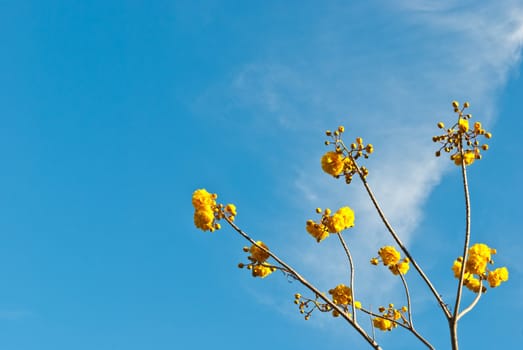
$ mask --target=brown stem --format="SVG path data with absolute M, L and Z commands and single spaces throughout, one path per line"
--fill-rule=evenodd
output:
M 266 253 L 291 273 L 296 280 L 297 280 L 335 310 L 371 345 L 374 349 L 378 350 L 382 349 L 378 343 L 367 334 L 365 330 L 351 319 L 348 314 L 326 296 L 303 277 L 289 265 L 282 260 L 269 250 L 260 245 L 255 241 L 246 233 L 243 231 L 226 216 L 225 219 L 234 230 L 254 245 Z
M 452 317 L 449 319 L 449 323 L 451 338 L 452 349 L 457 350 L 459 346 L 458 345 L 457 326 L 459 318 L 459 309 L 462 295 L 464 274 L 465 274 L 466 263 L 468 256 L 468 250 L 470 238 L 471 215 L 470 198 L 468 186 L 467 175 L 463 149 L 460 144 L 462 176 L 465 200 L 466 218 L 465 239 L 463 249 L 463 255 L 462 266 L 456 294 L 456 299 Z
M 354 294 L 354 266 L 351 254 L 349 250 L 341 233 L 337 233 L 338 236 L 348 259 L 350 272 L 350 279 L 351 297 L 351 301 L 352 299 L 351 305 L 354 323 L 357 323 L 356 316 L 356 312 Z
M 408 317 L 410 326 L 413 328 L 412 314 L 411 309 L 411 302 L 409 290 L 405 278 L 401 272 L 399 274 L 403 284 L 406 294 L 407 303 L 408 311 Z
M 458 314 L 456 322 L 460 320 L 463 316 L 472 310 L 479 301 L 481 297 L 482 293 L 482 280 L 480 280 L 479 292 L 471 304 L 461 312 Z

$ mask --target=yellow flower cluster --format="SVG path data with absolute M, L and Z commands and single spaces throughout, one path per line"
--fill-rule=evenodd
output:
M 339 209 L 335 213 L 331 215 L 331 210 L 327 208 L 323 213 L 319 223 L 309 219 L 306 223 L 306 231 L 310 234 L 319 242 L 329 236 L 329 233 L 339 233 L 344 230 L 353 226 L 354 226 L 355 216 L 353 211 L 350 207 L 346 206 Z M 318 214 L 323 211 L 319 208 L 315 209 Z
M 378 252 L 379 257 L 375 257 L 370 260 L 371 265 L 378 265 L 381 258 L 383 265 L 388 266 L 390 271 L 395 275 L 399 275 L 400 274 L 405 275 L 410 268 L 410 261 L 407 257 L 400 261 L 402 255 L 392 246 L 385 246 L 380 248 Z
M 379 317 L 377 317 L 373 319 L 373 326 L 383 331 L 390 331 L 397 325 L 388 319 Z
M 489 272 L 487 276 L 487 280 L 491 288 L 497 287 L 503 282 L 507 281 L 509 277 L 508 269 L 505 267 L 501 267 Z
M 321 159 L 321 164 L 323 171 L 335 177 L 339 176 L 343 172 L 345 165 L 345 161 L 344 157 L 342 153 L 334 152 L 331 151 L 324 154 Z
M 351 295 L 352 291 L 350 287 L 344 285 L 344 284 L 340 284 L 334 288 L 329 290 L 328 293 L 332 295 L 332 299 L 335 304 L 344 305 L 350 305 L 352 302 L 352 297 Z
M 351 182 L 354 174 L 359 173 L 365 177 L 368 175 L 368 169 L 362 165 L 359 169 L 354 161 L 361 157 L 367 158 L 375 150 L 372 144 L 364 145 L 361 137 L 356 138 L 355 142 L 348 147 L 343 143 L 341 136 L 345 130 L 343 126 L 340 126 L 335 132 L 326 131 L 326 135 L 332 139 L 325 142 L 326 145 L 334 144 L 336 150 L 327 152 L 321 157 L 321 164 L 323 171 L 332 176 L 338 178 L 343 175 L 347 184 Z
M 383 306 L 379 308 L 379 312 L 382 313 L 382 317 L 374 317 L 373 322 L 374 327 L 379 329 L 383 331 L 391 331 L 392 329 L 397 327 L 397 322 L 401 319 L 405 325 L 407 323 L 407 319 L 405 318 L 404 313 L 407 312 L 407 307 L 404 306 L 400 309 L 395 309 L 393 304 L 389 304 L 388 308 L 383 307 Z
M 270 256 L 268 252 L 269 248 L 261 241 L 257 241 L 257 245 L 254 244 L 250 247 L 243 247 L 244 252 L 249 252 L 251 256 L 247 256 L 250 263 L 246 265 L 242 263 L 237 264 L 240 269 L 245 267 L 252 272 L 252 277 L 257 277 L 264 278 L 269 275 L 276 270 L 276 267 L 265 262 Z M 256 245 L 261 246 L 268 251 L 265 251 Z
M 338 310 L 332 308 L 328 303 L 324 303 L 319 300 L 319 296 L 317 294 L 315 299 L 303 298 L 300 293 L 296 293 L 294 302 L 299 308 L 300 313 L 305 315 L 305 320 L 308 320 L 314 310 L 318 310 L 321 312 L 332 312 L 332 316 L 335 317 L 341 316 Z M 349 311 L 352 307 L 352 297 L 351 295 L 352 291 L 350 287 L 341 284 L 328 291 L 332 298 L 332 302 L 342 309 L 346 316 L 351 317 L 353 316 Z M 360 301 L 354 301 L 354 308 L 359 309 L 363 308 Z
M 252 254 L 249 256 L 249 260 L 254 261 L 252 262 L 262 263 L 266 261 L 270 256 L 267 252 L 261 249 L 257 246 L 256 245 L 252 245 L 248 251 Z M 261 241 L 257 241 L 256 243 L 268 251 L 269 248 Z
M 257 277 L 264 278 L 270 274 L 275 271 L 274 267 L 268 266 L 261 264 L 260 265 L 256 265 L 252 267 L 252 275 L 253 277 Z
M 219 224 L 216 222 L 217 206 L 216 201 L 217 195 L 209 193 L 204 189 L 197 189 L 193 194 L 192 199 L 192 203 L 195 210 L 194 215 L 194 223 L 196 227 L 204 231 L 213 231 L 220 228 Z
M 498 268 L 492 271 L 489 271 L 488 264 L 493 264 L 492 255 L 496 254 L 496 250 L 487 246 L 486 244 L 478 243 L 469 248 L 467 260 L 465 264 L 465 270 L 463 284 L 470 290 L 477 293 L 486 291 L 486 287 L 482 285 L 482 280 L 487 280 L 491 288 L 497 287 L 503 282 L 507 281 L 509 277 L 508 269 L 506 267 Z M 458 257 L 454 262 L 452 268 L 455 277 L 459 279 L 463 266 L 463 257 Z
M 225 207 L 221 204 L 216 204 L 217 194 L 211 194 L 205 189 L 197 189 L 192 196 L 192 203 L 195 210 L 194 215 L 194 223 L 196 227 L 204 231 L 210 231 L 212 232 L 221 228 L 220 224 L 217 222 L 221 219 L 227 216 L 232 222 L 237 213 L 236 207 L 232 204 L 227 204 Z
M 332 301 L 336 304 L 342 307 L 345 312 L 348 312 L 349 308 L 347 307 L 352 304 L 352 294 L 351 296 L 352 291 L 350 287 L 344 285 L 344 284 L 340 284 L 334 288 L 329 290 L 328 292 L 332 297 Z M 354 307 L 357 309 L 361 309 L 361 302 L 357 301 L 354 301 Z M 337 317 L 341 314 L 336 310 L 332 310 L 332 316 Z M 351 316 L 350 312 L 348 316 Z
M 452 153 L 450 157 L 456 165 L 461 166 L 462 162 L 466 165 L 471 165 L 477 159 L 481 159 L 481 150 L 488 151 L 488 144 L 481 145 L 477 139 L 481 134 L 489 140 L 493 135 L 482 128 L 481 122 L 475 122 L 473 128 L 470 128 L 469 121 L 473 116 L 470 114 L 464 114 L 464 109 L 471 107 L 467 101 L 460 110 L 458 101 L 452 101 L 454 112 L 458 114 L 458 121 L 452 127 L 447 129 L 445 134 L 433 137 L 433 141 L 443 144 L 436 153 L 436 156 L 440 156 L 442 150 L 448 153 Z M 437 126 L 441 129 L 445 129 L 444 122 L 439 122 Z

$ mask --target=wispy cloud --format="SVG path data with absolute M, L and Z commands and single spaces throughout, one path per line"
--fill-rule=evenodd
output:
M 520 61 L 523 38 L 523 5 L 517 1 L 471 3 L 466 7 L 462 1 L 394 1 L 394 8 L 368 9 L 364 27 L 346 25 L 357 18 L 350 18 L 351 7 L 328 10 L 319 23 L 311 25 L 312 51 L 296 49 L 301 59 L 294 61 L 274 55 L 269 58 L 261 57 L 238 68 L 234 78 L 225 84 L 232 103 L 229 108 L 256 108 L 252 122 L 257 124 L 261 120 L 271 126 L 278 125 L 288 133 L 297 128 L 303 137 L 318 137 L 320 130 L 335 127 L 341 122 L 348 122 L 348 135 L 355 137 L 360 133 L 376 146 L 370 179 L 385 211 L 406 242 L 411 242 L 423 216 L 422 206 L 449 166 L 444 160 L 434 158 L 434 146 L 430 137 L 436 132 L 435 123 L 444 116 L 452 117 L 450 103 L 451 99 L 471 100 L 473 113 L 488 125 L 496 118 L 496 96 Z M 328 205 L 333 208 L 342 203 L 357 206 L 359 230 L 364 231 L 365 239 L 357 238 L 351 243 L 357 257 L 366 261 L 379 245 L 387 241 L 385 232 L 363 192 L 356 190 L 344 191 L 325 175 L 319 176 L 318 161 L 310 162 L 311 152 L 296 151 L 296 175 L 293 181 L 297 202 L 306 214 L 317 206 Z M 298 257 L 314 271 L 319 280 L 340 280 L 346 276 L 343 262 L 330 265 L 327 273 L 318 253 L 312 251 Z M 365 278 L 360 285 L 363 291 L 373 289 L 383 276 Z M 366 43 L 359 38 L 363 30 Z

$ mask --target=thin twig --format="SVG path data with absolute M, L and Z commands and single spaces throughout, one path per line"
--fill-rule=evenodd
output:
M 337 234 L 345 252 L 347 256 L 349 264 L 350 273 L 350 277 L 351 299 L 351 305 L 354 323 L 357 323 L 356 316 L 355 300 L 354 295 L 354 267 L 352 257 L 350 252 L 341 233 Z
M 480 280 L 480 284 L 479 291 L 477 295 L 471 304 L 461 312 L 459 313 L 457 317 L 456 322 L 460 320 L 463 316 L 472 310 L 479 301 L 481 297 L 482 293 L 482 280 Z
M 406 325 L 396 320 L 384 317 L 382 316 L 384 315 L 377 314 L 369 310 L 367 310 L 363 308 L 359 309 L 363 312 L 368 314 L 368 315 L 388 320 L 397 325 L 409 331 L 410 332 L 423 343 L 430 349 L 434 350 L 434 348 L 430 342 L 429 342 L 410 325 Z M 375 336 L 374 331 L 374 324 L 373 327 L 373 337 Z
M 406 294 L 407 303 L 408 313 L 409 323 L 412 328 L 414 328 L 412 318 L 411 305 L 411 301 L 408 286 L 406 282 L 405 278 L 401 272 L 399 274 L 403 284 Z

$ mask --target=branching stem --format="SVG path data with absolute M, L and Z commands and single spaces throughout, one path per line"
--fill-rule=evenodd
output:
M 482 293 L 482 280 L 480 280 L 479 291 L 477 295 L 471 304 L 461 312 L 458 314 L 456 322 L 460 320 L 462 317 L 473 309 L 479 301 L 481 297 Z
M 382 349 L 378 343 L 371 337 L 367 333 L 363 328 L 356 323 L 354 321 L 348 314 L 337 305 L 303 277 L 299 273 L 269 250 L 260 245 L 247 234 L 243 231 L 233 222 L 227 217 L 224 218 L 233 229 L 252 244 L 271 256 L 272 258 L 290 272 L 294 277 L 297 280 L 340 314 L 374 349 L 378 350 Z

